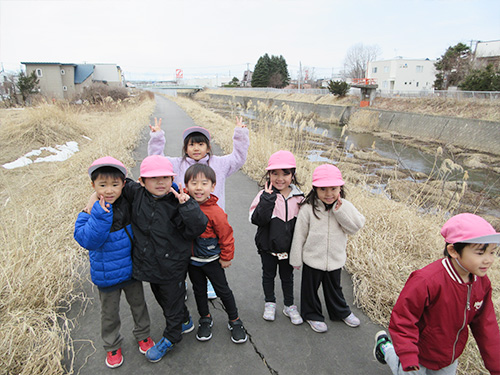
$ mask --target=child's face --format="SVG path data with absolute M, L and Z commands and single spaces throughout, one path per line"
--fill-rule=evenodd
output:
M 493 263 L 497 254 L 497 244 L 491 244 L 484 250 L 485 244 L 471 244 L 464 247 L 460 256 L 456 253 L 451 257 L 457 258 L 461 265 L 472 274 L 481 277 L 485 276 L 489 268 Z M 459 266 L 456 270 L 460 273 L 462 270 Z
M 204 174 L 201 173 L 189 180 L 187 186 L 188 194 L 193 198 L 200 204 L 202 204 L 210 198 L 210 194 L 214 191 L 215 185 L 212 181 L 207 178 Z
M 209 149 L 207 143 L 203 142 L 195 142 L 191 139 L 187 145 L 186 150 L 187 155 L 191 158 L 196 161 L 198 161 L 205 157 L 210 150 Z
M 121 179 L 116 177 L 99 175 L 92 183 L 92 187 L 94 188 L 99 199 L 103 195 L 105 202 L 112 204 L 119 198 L 122 192 L 125 182 Z
M 271 184 L 277 189 L 281 192 L 282 191 L 288 188 L 292 181 L 293 176 L 291 172 L 282 170 L 283 169 L 276 169 L 278 170 L 273 170 L 269 171 L 269 175 Z
M 319 199 L 324 203 L 328 205 L 330 205 L 334 203 L 339 198 L 340 194 L 341 187 L 339 186 L 335 186 L 337 187 L 316 187 L 316 192 Z
M 162 176 L 160 177 L 149 177 L 145 178 L 141 177 L 139 180 L 142 186 L 146 188 L 147 191 L 156 196 L 161 196 L 165 195 L 169 193 L 172 186 L 172 176 Z

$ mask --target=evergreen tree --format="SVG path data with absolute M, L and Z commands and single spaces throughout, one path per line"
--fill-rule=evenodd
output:
M 16 84 L 22 96 L 24 104 L 30 95 L 32 93 L 36 92 L 35 89 L 39 82 L 35 71 L 32 71 L 31 74 L 27 75 L 22 71 L 20 71 L 17 84 Z
M 448 48 L 444 54 L 434 64 L 437 72 L 434 84 L 434 88 L 440 90 L 446 90 L 451 86 L 458 86 L 469 72 L 471 59 L 471 52 L 469 47 L 462 43 L 458 43 L 457 45 Z
M 494 70 L 493 64 L 488 64 L 485 68 L 481 69 L 473 70 L 466 76 L 464 80 L 459 86 L 462 90 L 469 91 L 500 91 L 500 69 Z
M 253 74 L 251 83 L 252 87 L 267 87 L 269 82 L 270 73 L 269 71 L 270 63 L 270 59 L 267 53 L 265 55 L 260 57 L 256 65 L 255 66 Z
M 271 87 L 282 88 L 288 85 L 290 81 L 290 77 L 288 71 L 286 61 L 283 56 L 270 56 L 266 53 L 264 56 L 260 57 L 254 69 L 254 72 L 252 78 L 252 87 Z

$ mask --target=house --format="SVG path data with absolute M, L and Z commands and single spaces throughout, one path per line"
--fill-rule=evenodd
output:
M 252 76 L 253 72 L 249 70 L 245 70 L 243 76 L 243 78 L 240 82 L 240 86 L 245 87 L 250 87 L 251 85 Z
M 398 91 L 411 91 L 415 92 L 428 90 L 432 90 L 436 72 L 434 66 L 435 60 L 423 59 L 409 59 L 397 58 L 397 59 L 374 61 L 368 62 L 367 71 L 367 78 L 376 80 L 379 90 L 391 92 Z
M 39 85 L 40 93 L 44 96 L 57 99 L 66 99 L 71 100 L 78 94 L 82 92 L 85 87 L 89 87 L 92 83 L 99 82 L 112 86 L 123 86 L 123 73 L 120 67 L 115 64 L 81 64 L 50 62 L 22 62 L 26 67 L 26 74 L 28 75 L 35 71 L 39 81 Z
M 499 68 L 500 66 L 500 40 L 494 40 L 496 41 L 477 42 L 473 56 L 473 64 L 476 69 L 480 69 L 483 68 L 489 64 L 493 64 L 494 67 Z

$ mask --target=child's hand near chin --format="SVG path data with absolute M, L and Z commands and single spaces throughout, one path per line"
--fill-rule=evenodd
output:
M 184 204 L 186 202 L 190 199 L 190 196 L 184 192 L 183 192 L 181 183 L 180 185 L 179 183 L 179 189 L 180 193 L 175 190 L 171 187 L 170 190 L 178 200 L 180 204 Z
M 245 128 L 248 126 L 241 121 L 243 120 L 242 116 L 236 116 L 236 123 L 237 127 Z
M 83 210 L 85 212 L 89 214 L 90 214 L 93 206 L 95 202 L 99 200 L 96 192 L 93 192 L 91 195 L 87 204 Z M 109 212 L 109 211 L 110 210 L 106 211 Z
M 155 120 L 155 124 L 153 127 L 150 123 L 149 126 L 151 131 L 153 132 L 157 132 L 161 131 L 161 126 L 162 118 L 159 118 L 159 119 L 155 117 L 154 120 Z
M 101 207 L 102 207 L 104 211 L 108 213 L 110 212 L 109 207 L 110 209 L 110 204 L 106 202 L 105 201 L 103 196 L 101 194 L 100 200 L 99 198 L 99 203 Z

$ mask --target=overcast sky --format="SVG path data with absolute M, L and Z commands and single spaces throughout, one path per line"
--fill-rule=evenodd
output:
M 300 66 L 314 72 L 316 78 L 329 77 L 342 69 L 347 50 L 355 44 L 378 45 L 381 51 L 380 59 L 390 59 L 394 57 L 435 59 L 441 56 L 449 46 L 462 42 L 469 45 L 478 41 L 500 40 L 500 0 L 451 0 L 447 1 L 415 0 L 167 0 L 0 0 L 0 61 L 6 70 L 19 71 L 21 61 L 80 63 L 117 63 L 124 71 L 127 79 L 173 79 L 176 69 L 183 69 L 185 78 L 230 75 L 240 78 L 248 65 L 252 71 L 260 55 L 283 55 L 287 62 L 291 76 L 295 79 Z

